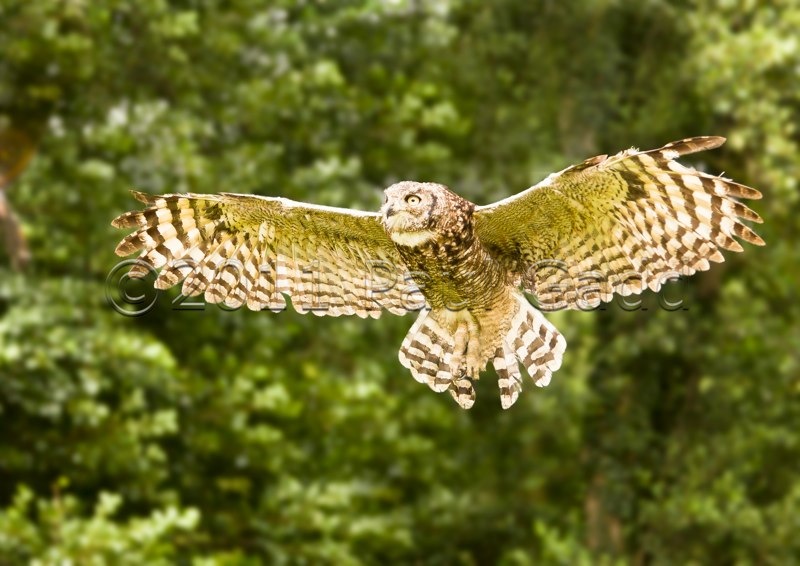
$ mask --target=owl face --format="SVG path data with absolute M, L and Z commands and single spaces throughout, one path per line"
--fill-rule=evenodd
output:
M 435 235 L 433 231 L 437 223 L 437 217 L 440 201 L 447 190 L 444 186 L 433 183 L 423 183 L 404 181 L 390 186 L 384 191 L 385 200 L 381 210 L 382 218 L 385 229 L 396 244 L 415 246 L 428 240 Z

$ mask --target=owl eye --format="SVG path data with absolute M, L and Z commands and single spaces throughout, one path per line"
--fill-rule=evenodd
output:
M 411 205 L 416 205 L 420 203 L 421 201 L 420 197 L 412 194 L 405 197 L 405 202 Z

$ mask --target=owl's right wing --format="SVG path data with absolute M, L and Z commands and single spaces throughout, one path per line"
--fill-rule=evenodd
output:
M 119 228 L 136 228 L 115 249 L 121 257 L 139 251 L 139 263 L 132 268 L 130 276 L 142 277 L 151 269 L 162 268 L 155 282 L 157 288 L 166 289 L 183 280 L 182 293 L 187 296 L 203 294 L 207 302 L 224 304 L 234 308 L 245 304 L 252 310 L 268 309 L 278 311 L 286 308 L 285 295 L 291 297 L 293 307 L 299 312 L 335 316 L 352 314 L 377 318 L 384 309 L 399 315 L 423 306 L 421 295 L 375 213 L 300 203 L 288 199 L 226 193 L 216 194 L 177 194 L 156 196 L 133 192 L 135 198 L 148 205 L 144 210 L 127 212 L 113 220 L 112 225 Z
M 764 241 L 740 220 L 761 222 L 761 218 L 736 198 L 758 199 L 762 195 L 758 191 L 727 179 L 686 167 L 675 161 L 679 156 L 717 147 L 724 142 L 724 138 L 707 136 L 684 139 L 650 151 L 627 150 L 610 157 L 598 156 L 554 174 L 528 190 L 493 204 L 476 208 L 475 229 L 482 243 L 519 278 L 523 287 L 536 296 L 541 306 L 548 310 L 564 308 L 593 308 L 603 301 L 610 301 L 614 293 L 625 295 L 640 292 L 646 288 L 657 291 L 665 282 L 709 268 L 709 262 L 724 261 L 720 250 L 742 251 L 736 238 L 761 246 Z

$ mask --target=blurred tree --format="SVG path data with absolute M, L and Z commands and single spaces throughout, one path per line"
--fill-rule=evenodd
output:
M 409 562 L 438 564 L 791 563 L 800 559 L 796 536 L 800 498 L 798 414 L 798 212 L 798 5 L 794 0 L 741 6 L 720 0 L 562 3 L 509 0 L 288 1 L 86 2 L 0 0 L 0 120 L 31 138 L 38 156 L 13 189 L 35 263 L 26 274 L 0 273 L 0 563 L 149 563 L 176 561 L 204 564 Z M 335 205 L 377 209 L 381 187 L 401 178 L 439 181 L 482 203 L 517 191 L 578 158 L 705 133 L 730 136 L 730 145 L 694 164 L 763 189 L 766 249 L 752 250 L 673 291 L 684 302 L 675 312 L 658 308 L 665 297 L 645 296 L 639 308 L 552 315 L 569 340 L 569 358 L 549 389 L 523 396 L 512 412 L 485 401 L 467 414 L 416 384 L 396 361 L 396 349 L 412 320 L 388 317 L 370 322 L 240 312 L 176 302 L 176 295 L 125 284 L 112 252 L 120 236 L 108 222 L 133 204 L 127 188 L 156 192 L 258 192 Z M 128 311 L 155 303 L 143 317 L 120 316 L 104 298 L 124 302 Z M 497 394 L 491 377 L 479 383 L 484 401 Z

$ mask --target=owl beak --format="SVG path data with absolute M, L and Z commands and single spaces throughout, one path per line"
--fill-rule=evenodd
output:
M 391 206 L 387 206 L 384 211 L 384 215 L 387 219 L 394 215 L 396 213 L 395 209 Z

